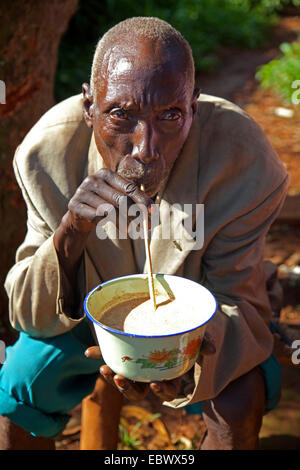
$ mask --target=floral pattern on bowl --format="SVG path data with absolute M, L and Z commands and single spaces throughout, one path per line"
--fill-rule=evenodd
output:
M 139 366 L 143 369 L 148 368 L 169 369 L 175 367 L 184 362 L 193 358 L 197 353 L 201 343 L 201 335 L 197 338 L 193 339 L 182 349 L 178 349 L 178 348 L 170 350 L 165 349 L 152 351 L 146 356 L 141 357 L 143 358 L 134 359 L 128 356 L 124 356 L 121 358 L 122 362 L 131 361 L 141 365 Z

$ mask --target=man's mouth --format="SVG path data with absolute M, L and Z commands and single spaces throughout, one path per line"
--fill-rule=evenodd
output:
M 125 156 L 120 162 L 117 168 L 117 173 L 124 178 L 128 180 L 133 182 L 139 186 L 143 185 L 146 193 L 149 197 L 153 197 L 156 194 L 167 175 L 166 169 L 156 162 L 151 163 L 148 165 L 144 164 L 142 161 L 137 159 L 130 156 Z
M 146 170 L 146 168 L 144 164 L 140 161 L 136 159 L 129 157 L 124 157 L 120 162 L 117 168 L 117 171 L 119 175 L 125 178 L 135 182 L 137 183 L 145 178 Z
M 139 160 L 131 157 L 124 157 L 119 164 L 117 168 L 117 173 L 124 178 L 134 182 L 135 183 L 140 186 L 142 183 L 145 187 L 149 186 L 153 186 L 154 184 L 159 182 L 157 176 L 157 169 L 151 168 Z

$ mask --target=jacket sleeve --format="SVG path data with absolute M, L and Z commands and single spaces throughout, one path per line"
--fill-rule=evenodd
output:
M 25 188 L 22 178 L 18 170 L 17 162 L 15 157 L 14 162 L 15 174 L 27 206 L 28 217 L 27 222 L 27 233 L 24 241 L 17 251 L 15 265 L 10 269 L 5 282 L 5 286 L 9 299 L 9 308 L 10 322 L 15 329 L 25 332 L 35 337 L 49 337 L 61 334 L 70 330 L 85 318 L 82 309 L 76 312 L 68 307 L 72 304 L 72 293 L 68 281 L 59 264 L 53 241 L 53 233 L 41 215 L 31 201 L 29 189 Z M 83 255 L 81 266 L 78 272 L 77 287 L 83 300 L 85 293 L 85 264 Z
M 254 209 L 229 222 L 211 241 L 204 253 L 202 261 L 202 269 L 201 284 L 210 289 L 217 299 L 218 307 L 216 314 L 207 326 L 207 331 L 211 337 L 216 347 L 216 353 L 211 356 L 200 356 L 195 366 L 185 378 L 180 396 L 172 401 L 164 404 L 173 407 L 179 407 L 203 400 L 214 398 L 232 381 L 251 370 L 269 357 L 273 348 L 273 337 L 269 329 L 269 324 L 272 314 L 266 286 L 264 266 L 264 254 L 265 236 L 270 226 L 277 216 L 282 206 L 287 192 L 289 177 L 287 176 L 279 187 Z

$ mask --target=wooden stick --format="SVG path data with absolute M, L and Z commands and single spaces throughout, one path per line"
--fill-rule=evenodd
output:
M 118 441 L 118 427 L 120 420 L 120 416 L 123 403 L 123 395 L 113 386 L 108 383 L 100 376 L 96 382 L 94 390 L 91 394 L 84 398 L 82 402 L 81 421 L 80 450 L 108 450 L 117 449 Z
M 152 265 L 150 249 L 148 221 L 148 216 L 147 212 L 143 214 L 143 221 L 144 239 L 145 243 L 146 259 L 147 263 L 148 279 L 149 290 L 150 298 L 152 302 L 154 310 L 155 311 L 157 307 L 155 296 Z M 144 186 L 142 183 L 141 187 L 141 191 L 145 191 Z

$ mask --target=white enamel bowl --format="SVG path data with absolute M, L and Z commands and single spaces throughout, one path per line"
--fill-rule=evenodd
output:
M 130 297 L 148 296 L 148 280 L 146 274 L 137 274 L 118 278 L 105 282 L 94 288 L 86 297 L 84 303 L 84 308 L 88 318 L 92 321 L 104 361 L 114 372 L 135 381 L 146 382 L 168 380 L 173 379 L 187 372 L 195 364 L 207 324 L 212 319 L 217 307 L 217 303 L 211 292 L 196 282 L 178 276 L 159 274 L 154 274 L 155 295 L 173 295 L 177 298 L 188 299 L 189 305 L 192 301 L 199 306 L 199 322 L 195 328 L 187 330 L 184 327 L 185 312 L 182 312 L 182 332 L 153 336 L 146 336 L 122 332 L 107 326 L 101 323 L 101 314 L 119 302 L 124 296 L 124 301 Z

